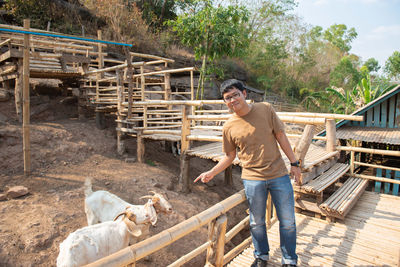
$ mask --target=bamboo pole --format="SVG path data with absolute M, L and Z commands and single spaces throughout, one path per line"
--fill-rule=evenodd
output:
M 312 140 L 312 138 L 314 135 L 315 125 L 306 125 L 303 134 L 302 134 L 300 139 L 296 145 L 294 151 L 296 159 L 300 161 L 301 167 L 305 166 L 304 165 L 304 162 L 305 156 L 308 150 Z
M 18 117 L 19 122 L 22 122 L 23 104 L 23 86 L 24 64 L 24 60 L 22 59 L 18 59 L 17 62 L 17 76 L 15 80 L 15 86 L 14 93 L 15 103 L 16 113 Z
M 226 254 L 224 257 L 223 265 L 224 263 L 224 265 L 228 264 L 231 260 L 239 254 L 246 248 L 250 246 L 252 242 L 252 240 L 251 236 L 250 236 L 237 246 Z
M 360 152 L 373 154 L 377 154 L 389 156 L 395 156 L 400 157 L 400 151 L 388 150 L 374 149 L 358 147 L 348 146 L 339 146 L 338 145 L 337 150 L 348 151 Z
M 168 101 L 162 100 L 149 100 L 145 101 L 141 101 L 135 102 L 135 105 L 140 105 L 138 106 L 147 105 L 151 106 L 154 105 L 182 105 L 197 106 L 201 106 L 207 104 L 209 105 L 214 104 L 224 104 L 224 100 L 172 100 Z M 249 100 L 246 100 L 247 103 L 251 103 L 253 101 Z
M 223 267 L 224 251 L 225 242 L 225 238 L 227 226 L 227 218 L 226 214 L 224 214 L 219 217 L 218 217 L 216 221 L 217 231 L 216 249 L 215 266 L 218 267 Z
M 275 112 L 279 115 L 277 116 L 290 116 L 294 115 L 299 117 L 318 118 L 332 119 L 334 120 L 339 119 L 357 121 L 363 121 L 363 116 L 349 115 L 340 114 L 320 113 L 314 113 L 288 112 Z
M 168 73 L 164 74 L 164 92 L 165 90 L 164 99 L 166 100 L 170 100 L 171 98 L 171 88 L 170 79 L 170 75 L 171 74 Z
M 353 151 L 351 151 L 350 162 L 350 174 L 353 175 L 354 173 L 355 166 L 354 164 L 355 156 L 355 152 Z
M 320 158 L 319 159 L 304 165 L 303 169 L 306 170 L 324 161 L 333 157 L 334 157 L 340 153 L 337 151 L 333 151 L 335 152 L 331 152 Z
M 397 184 L 400 184 L 400 180 L 391 179 L 387 178 L 377 177 L 368 175 L 358 174 L 353 174 L 352 177 L 355 177 L 365 179 L 377 181 L 382 182 Z
M 131 52 L 129 53 L 133 56 L 144 58 L 156 59 L 162 61 L 162 62 L 173 63 L 176 61 L 172 59 L 171 59 L 158 56 L 147 54 L 139 53 L 135 52 Z
M 98 69 L 103 69 L 104 67 L 104 60 L 102 50 L 103 47 L 99 42 L 98 47 L 98 65 Z M 102 31 L 100 30 L 97 31 L 98 39 L 101 40 L 102 40 Z M 103 71 L 100 75 L 100 78 L 104 78 L 104 73 Z
M 128 119 L 131 118 L 132 114 L 133 98 L 132 99 L 133 93 L 133 70 L 131 58 L 129 52 L 126 52 L 127 59 L 127 65 L 128 91 Z M 141 68 L 143 67 L 142 65 Z
M 28 177 L 31 173 L 31 158 L 30 151 L 31 153 L 30 144 L 30 106 L 29 83 L 29 77 L 30 75 L 29 70 L 30 60 L 29 56 L 30 46 L 30 34 L 24 34 L 24 38 L 23 61 L 23 141 L 24 163 L 24 174 Z M 30 25 L 30 19 L 24 19 L 24 29 L 29 31 Z
M 326 134 L 327 140 L 326 145 L 326 149 L 328 152 L 332 152 L 336 150 L 336 127 L 335 120 L 331 119 L 327 119 L 326 122 Z
M 188 135 L 187 137 L 186 135 L 186 140 L 193 141 L 203 141 L 218 142 L 222 142 L 222 137 L 220 136 L 215 136 L 197 135 Z
M 188 67 L 186 68 L 174 69 L 158 71 L 144 73 L 145 76 L 158 75 L 169 73 L 176 73 L 190 71 L 192 71 L 196 68 L 192 67 Z M 136 75 L 133 77 L 138 77 L 141 75 Z
M 123 100 L 123 89 L 122 74 L 120 70 L 116 70 L 117 80 L 117 93 L 118 97 L 117 112 L 117 121 L 118 119 L 117 126 L 118 128 L 122 128 L 122 123 L 120 122 L 122 119 L 121 104 Z M 117 153 L 122 156 L 125 151 L 124 143 L 122 139 L 122 135 L 123 135 L 121 131 L 117 131 Z
M 354 160 L 354 165 L 367 166 L 365 167 L 379 168 L 383 169 L 396 171 L 400 172 L 400 168 L 385 166 L 381 165 L 371 164 L 355 161 Z M 353 151 L 352 153 L 354 153 Z
M 123 69 L 127 67 L 128 65 L 129 64 L 125 63 L 123 64 L 122 64 L 106 68 L 96 70 L 85 72 L 85 75 L 95 74 L 99 73 L 108 72 L 114 71 L 118 69 Z M 139 67 L 144 65 L 144 62 L 135 62 L 131 64 L 133 65 L 131 66 L 135 67 Z M 110 78 L 115 79 L 115 77 L 112 77 Z M 135 75 L 134 77 L 136 77 Z M 109 79 L 108 77 L 107 79 Z M 102 79 L 101 81 L 103 81 Z
M 325 119 L 323 118 L 308 118 L 296 117 L 295 113 L 293 113 L 293 116 L 279 116 L 282 122 L 292 123 L 299 124 L 305 124 L 320 125 L 324 125 L 325 123 Z
M 144 71 L 144 67 L 142 66 L 140 66 L 140 75 L 137 77 L 140 77 L 141 81 L 140 83 L 141 85 L 141 101 L 144 101 L 145 99 L 145 82 Z

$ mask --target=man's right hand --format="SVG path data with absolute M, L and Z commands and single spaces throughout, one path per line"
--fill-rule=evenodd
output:
M 206 172 L 205 172 L 199 175 L 194 181 L 194 183 L 195 183 L 200 180 L 204 183 L 206 183 L 213 179 L 215 175 L 214 175 L 212 171 L 211 170 Z

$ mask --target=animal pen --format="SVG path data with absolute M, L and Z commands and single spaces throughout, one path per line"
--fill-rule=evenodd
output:
M 174 62 L 170 59 L 131 52 L 126 53 L 126 60 L 110 59 L 104 49 L 107 44 L 99 40 L 87 40 L 60 38 L 58 34 L 31 29 L 26 23 L 24 28 L 0 25 L 1 48 L 0 63 L 0 79 L 9 90 L 15 81 L 14 93 L 17 114 L 22 114 L 24 135 L 28 135 L 24 149 L 25 171 L 29 175 L 29 77 L 61 79 L 78 79 L 81 85 L 77 92 L 79 113 L 86 107 L 94 108 L 100 127 L 105 115 L 115 116 L 118 152 L 123 154 L 125 138 L 132 137 L 137 140 L 137 156 L 139 163 L 144 161 L 146 140 L 179 142 L 181 151 L 180 158 L 181 171 L 179 181 L 180 189 L 184 192 L 190 191 L 190 157 L 197 157 L 218 162 L 222 157 L 222 125 L 231 115 L 221 100 L 194 100 L 193 68 L 170 69 L 167 65 Z M 362 166 L 391 171 L 398 174 L 400 168 L 365 162 L 366 155 L 380 155 L 400 159 L 400 149 L 369 148 L 342 137 L 335 121 L 340 120 L 352 123 L 375 122 L 379 116 L 371 118 L 362 114 L 347 115 L 291 112 L 277 112 L 284 124 L 300 124 L 304 129 L 301 134 L 287 133 L 297 158 L 301 161 L 302 176 L 300 185 L 293 186 L 295 193 L 299 264 L 306 266 L 323 266 L 398 265 L 400 246 L 400 211 L 392 208 L 400 205 L 400 197 L 389 195 L 387 190 L 376 192 L 367 191 L 373 181 L 391 184 L 393 194 L 400 183 L 397 175 L 384 177 L 371 173 L 364 175 Z M 205 253 L 205 265 L 218 266 L 247 266 L 253 261 L 251 239 L 247 238 L 227 253 L 224 246 L 249 225 L 249 217 L 244 213 L 241 222 L 227 230 L 228 213 L 246 200 L 243 190 L 173 227 L 89 265 L 94 266 L 123 266 L 130 265 L 188 235 L 193 234 L 201 227 L 208 225 L 208 236 L 204 244 L 184 255 L 176 255 L 176 260 L 167 266 L 181 266 L 197 256 Z M 269 265 L 280 266 L 280 256 L 278 226 L 272 202 L 268 197 L 267 214 L 268 235 L 271 247 Z M 190 92 L 172 92 L 170 84 L 171 74 L 184 73 L 190 76 Z M 381 110 L 389 110 L 387 118 L 392 118 L 391 109 L 395 110 L 394 118 L 398 118 L 399 97 Z M 231 166 L 225 173 L 225 184 L 232 184 Z M 325 127 L 326 136 L 316 135 L 316 126 Z M 174 95 L 180 95 L 184 100 L 174 100 Z M 393 119 L 394 126 L 399 126 L 399 119 Z M 240 166 L 240 161 L 235 159 L 234 164 Z M 283 153 L 286 165 L 290 164 Z M 338 139 L 342 140 L 341 145 L 337 145 Z M 134 62 L 135 57 L 143 60 Z

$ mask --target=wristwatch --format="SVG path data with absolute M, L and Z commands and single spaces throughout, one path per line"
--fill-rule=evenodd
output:
M 291 162 L 290 165 L 294 167 L 299 167 L 300 166 L 300 162 L 298 160 L 294 162 Z

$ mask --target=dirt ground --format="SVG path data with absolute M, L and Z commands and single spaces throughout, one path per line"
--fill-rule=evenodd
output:
M 142 204 L 146 201 L 140 198 L 152 190 L 164 193 L 173 207 L 173 213 L 168 215 L 161 214 L 155 227 L 150 230 L 153 235 L 175 225 L 208 208 L 238 191 L 242 188 L 238 169 L 234 168 L 234 188 L 223 185 L 223 174 L 218 175 L 209 185 L 195 184 L 189 194 L 183 194 L 174 189 L 179 173 L 179 158 L 167 151 L 163 142 L 146 142 L 146 165 L 125 160 L 136 156 L 136 145 L 134 137 L 127 140 L 127 154 L 122 157 L 116 154 L 116 135 L 115 126 L 110 119 L 107 129 L 101 130 L 97 129 L 93 118 L 78 120 L 76 104 L 60 104 L 61 97 L 49 97 L 45 107 L 38 108 L 32 104 L 32 111 L 38 110 L 31 120 L 31 148 L 32 176 L 24 177 L 23 170 L 22 126 L 16 119 L 13 99 L 6 102 L 0 102 L 0 193 L 5 193 L 11 186 L 20 185 L 28 188 L 29 194 L 20 198 L 0 201 L 0 266 L 54 266 L 59 252 L 59 244 L 72 232 L 87 225 L 84 210 L 84 196 L 82 186 L 86 177 L 92 177 L 94 190 L 107 190 L 131 203 Z M 202 229 L 151 255 L 140 261 L 136 266 L 165 266 L 207 241 L 207 227 Z M 190 174 L 193 178 L 216 163 L 205 160 L 192 159 Z M 239 208 L 232 211 L 228 218 L 228 228 L 246 216 L 245 211 L 246 205 L 242 204 Z M 204 253 L 187 264 L 191 266 L 203 266 L 205 257 Z M 240 242 L 241 237 L 237 237 L 226 246 L 231 248 Z

